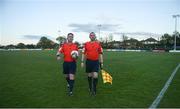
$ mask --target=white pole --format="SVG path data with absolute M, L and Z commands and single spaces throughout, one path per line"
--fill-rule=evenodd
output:
M 97 39 L 100 39 L 100 30 L 102 25 L 100 24 L 98 25 L 97 25 L 99 29 L 99 38 Z
M 175 34 L 174 43 L 174 50 L 176 50 L 176 42 L 177 30 L 177 18 L 180 17 L 180 15 L 173 15 L 173 18 L 175 18 L 175 27 L 174 36 Z
M 59 29 L 58 31 L 58 37 L 60 37 L 60 35 L 61 31 Z M 60 43 L 59 44 L 60 46 Z

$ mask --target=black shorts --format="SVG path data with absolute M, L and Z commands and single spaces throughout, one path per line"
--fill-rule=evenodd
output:
M 63 65 L 63 73 L 66 74 L 75 74 L 76 70 L 76 62 L 74 61 L 72 62 L 64 62 Z
M 87 59 L 86 62 L 86 71 L 87 73 L 94 72 L 99 72 L 99 60 L 91 60 Z

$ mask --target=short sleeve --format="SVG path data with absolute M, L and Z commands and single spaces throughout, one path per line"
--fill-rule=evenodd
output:
M 64 53 L 64 48 L 63 50 L 64 46 L 63 44 L 59 49 L 58 51 L 61 53 Z
M 76 44 L 76 49 L 78 52 L 78 46 Z

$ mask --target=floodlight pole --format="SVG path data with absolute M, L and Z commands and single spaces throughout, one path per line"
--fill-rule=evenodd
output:
M 58 38 L 60 36 L 61 30 L 58 30 Z
M 176 42 L 177 30 L 177 18 L 180 17 L 180 15 L 173 15 L 173 18 L 175 18 L 175 27 L 174 36 L 175 34 L 174 43 L 174 50 L 176 50 Z
M 100 30 L 102 25 L 100 23 L 98 26 L 97 24 L 99 31 L 99 38 L 97 39 L 100 39 Z
M 61 31 L 62 30 L 58 30 L 58 37 L 60 37 Z M 60 47 L 60 43 L 59 41 L 59 45 Z

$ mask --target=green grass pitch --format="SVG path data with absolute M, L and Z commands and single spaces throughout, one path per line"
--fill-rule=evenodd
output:
M 156 97 L 173 71 L 180 61 L 180 53 L 163 53 L 141 52 L 104 52 L 104 69 L 112 75 L 113 79 L 113 85 L 102 83 L 101 75 L 99 75 L 98 89 L 97 96 L 93 97 L 89 95 L 88 90 L 88 86 L 86 74 L 85 69 L 80 67 L 80 58 L 78 61 L 78 65 L 76 75 L 75 85 L 74 92 L 74 96 L 72 97 L 67 96 L 66 82 L 62 73 L 62 62 L 56 60 L 56 51 L 0 51 L 0 107 L 67 107 L 134 107 L 139 107 L 148 108 Z M 158 107 L 180 107 L 180 68 L 176 74 L 171 84 Z

